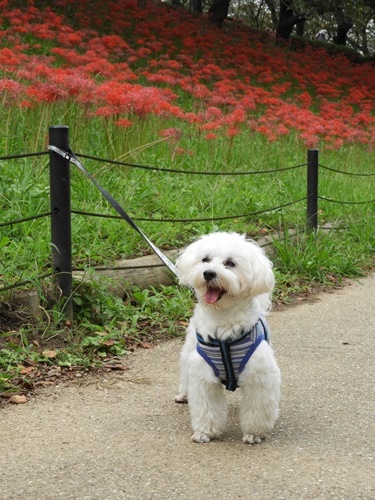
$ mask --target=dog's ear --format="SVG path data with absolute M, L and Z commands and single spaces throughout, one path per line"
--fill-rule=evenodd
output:
M 258 244 L 251 240 L 247 240 L 248 251 L 250 256 L 249 260 L 251 279 L 251 289 L 255 296 L 264 293 L 271 293 L 275 285 L 275 279 L 273 271 L 273 265 L 266 255 L 262 248 L 258 246 Z
M 187 285 L 192 267 L 195 263 L 196 257 L 196 251 L 195 249 L 196 245 L 196 241 L 184 249 L 178 258 L 176 262 L 176 267 L 178 272 L 180 285 Z

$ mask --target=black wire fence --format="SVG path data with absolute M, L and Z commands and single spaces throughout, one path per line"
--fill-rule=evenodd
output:
M 71 209 L 70 182 L 70 162 L 72 158 L 69 142 L 69 128 L 64 126 L 56 126 L 49 129 L 50 150 L 37 153 L 20 154 L 0 157 L 0 161 L 11 160 L 45 155 L 49 154 L 50 196 L 50 211 L 23 218 L 0 223 L 0 228 L 12 226 L 41 218 L 49 217 L 51 221 L 51 243 L 52 253 L 51 257 L 52 265 L 51 272 L 38 276 L 37 280 L 53 276 L 55 283 L 65 302 L 65 311 L 67 316 L 72 316 L 72 272 L 76 270 L 72 265 L 71 214 L 78 214 L 89 217 L 96 217 L 122 219 L 121 215 L 94 213 Z M 178 175 L 223 176 L 245 176 L 252 175 L 277 174 L 289 170 L 306 168 L 307 176 L 307 187 L 306 196 L 278 206 L 245 214 L 229 215 L 224 215 L 220 217 L 175 219 L 171 218 L 148 218 L 144 217 L 134 218 L 133 221 L 145 221 L 155 223 L 188 223 L 246 218 L 276 211 L 302 202 L 306 203 L 306 228 L 310 231 L 316 231 L 318 227 L 318 201 L 351 205 L 371 204 L 375 203 L 375 199 L 369 200 L 352 202 L 330 199 L 319 194 L 319 168 L 336 174 L 363 177 L 374 177 L 375 173 L 358 173 L 346 172 L 322 165 L 319 161 L 319 150 L 308 150 L 306 163 L 283 168 L 252 171 L 230 172 L 195 171 L 164 168 L 147 165 L 141 165 L 96 157 L 77 153 L 75 157 L 92 160 L 99 162 L 124 166 L 136 169 L 140 169 L 171 173 Z M 34 280 L 28 279 L 1 287 L 0 292 L 23 287 Z M 110 269 L 129 269 L 147 267 L 161 267 L 163 263 L 153 265 Z M 57 153 L 53 148 L 65 153 L 66 155 Z M 96 268 L 101 270 L 106 268 Z

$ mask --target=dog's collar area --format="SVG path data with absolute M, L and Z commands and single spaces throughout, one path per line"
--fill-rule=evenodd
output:
M 260 317 L 255 325 L 251 329 L 246 331 L 244 329 L 240 336 L 235 339 L 230 339 L 223 341 L 221 341 L 214 337 L 208 336 L 208 341 L 205 341 L 203 337 L 197 331 L 196 333 L 197 341 L 204 345 L 211 346 L 219 346 L 223 342 L 229 345 L 234 344 L 241 341 L 247 336 L 251 335 L 252 332 L 256 329 L 262 329 L 264 336 L 266 341 L 269 342 L 269 333 L 267 324 L 264 317 Z
M 250 334 L 251 330 L 249 331 L 243 331 L 240 337 L 236 338 L 235 340 L 231 339 L 225 340 L 226 341 L 221 341 L 210 336 L 208 336 L 208 342 L 205 341 L 201 335 L 197 332 L 196 333 L 197 340 L 203 345 L 212 346 L 218 347 L 221 343 L 224 343 L 228 345 L 234 344 L 240 341 Z
M 216 375 L 226 387 L 227 390 L 234 392 L 238 386 L 238 378 L 252 355 L 263 340 L 269 341 L 268 329 L 264 320 L 261 317 L 256 324 L 248 331 L 242 333 L 240 337 L 234 340 L 221 341 L 210 336 L 206 342 L 198 332 L 196 332 L 197 344 L 197 351 L 213 369 Z

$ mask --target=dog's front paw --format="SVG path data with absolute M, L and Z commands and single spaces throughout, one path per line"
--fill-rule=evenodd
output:
M 209 440 L 211 440 L 209 435 L 202 432 L 196 431 L 191 438 L 193 442 L 202 443 L 206 443 L 211 441 Z
M 186 394 L 180 393 L 182 394 L 178 394 L 175 398 L 175 402 L 181 404 L 187 404 L 188 402 L 188 398 Z
M 252 434 L 244 434 L 243 437 L 243 443 L 248 444 L 260 444 L 263 438 L 259 436 L 256 436 Z

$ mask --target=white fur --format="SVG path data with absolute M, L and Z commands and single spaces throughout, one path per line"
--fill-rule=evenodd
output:
M 207 341 L 209 336 L 221 340 L 235 340 L 244 331 L 249 331 L 258 321 L 260 315 L 265 315 L 271 306 L 270 295 L 274 286 L 274 276 L 272 270 L 272 264 L 258 245 L 241 234 L 217 232 L 202 237 L 187 247 L 176 263 L 180 278 L 180 282 L 194 289 L 198 302 L 188 327 L 186 339 L 181 353 L 180 364 L 180 393 L 175 400 L 181 403 L 188 402 L 194 434 L 191 439 L 196 442 L 207 442 L 223 433 L 227 417 L 227 404 L 223 387 L 211 368 L 196 350 L 196 331 Z M 281 377 L 271 346 L 263 340 L 248 362 L 238 381 L 242 394 L 240 406 L 240 422 L 244 443 L 259 443 L 266 433 L 271 431 L 278 416 Z M 207 294 L 208 284 L 215 289 L 221 289 L 222 296 L 213 303 Z

